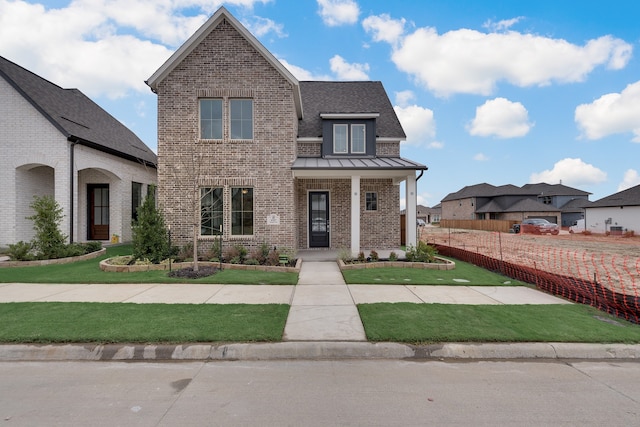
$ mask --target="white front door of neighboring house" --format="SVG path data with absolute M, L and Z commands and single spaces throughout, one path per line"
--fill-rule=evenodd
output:
M 329 193 L 326 191 L 315 191 L 313 192 L 309 192 L 309 247 L 313 248 L 322 247 L 329 247 L 330 242 L 329 235 L 330 231 L 329 214 Z

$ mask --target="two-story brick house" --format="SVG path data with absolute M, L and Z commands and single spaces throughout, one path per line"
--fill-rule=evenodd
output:
M 416 192 L 416 171 L 425 171 L 425 166 L 400 157 L 400 142 L 405 135 L 381 82 L 300 82 L 249 32 L 225 8 L 221 8 L 150 77 L 147 83 L 158 96 L 158 161 L 159 201 L 167 222 L 179 243 L 187 243 L 195 234 L 204 245 L 222 236 L 225 245 L 237 243 L 253 246 L 263 243 L 292 249 L 321 248 L 380 249 L 400 246 L 399 202 L 400 196 L 399 184 L 405 180 L 407 207 L 415 214 Z M 416 242 L 416 231 L 411 227 L 407 234 L 408 242 Z

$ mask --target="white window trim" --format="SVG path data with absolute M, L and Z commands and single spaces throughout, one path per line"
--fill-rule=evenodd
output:
M 365 154 L 366 152 L 366 125 L 364 124 L 352 124 L 350 125 L 351 133 L 350 137 L 351 141 L 351 153 L 356 154 Z M 363 130 L 363 150 L 361 151 L 355 151 L 353 145 L 354 140 L 353 136 L 354 128 L 362 128 Z
M 349 125 L 347 124 L 333 124 L 333 153 L 336 154 L 348 154 L 349 152 Z M 346 130 L 345 134 L 347 139 L 345 146 L 345 150 L 343 151 L 337 151 L 336 148 L 336 130 L 338 127 L 343 128 L 347 129 Z

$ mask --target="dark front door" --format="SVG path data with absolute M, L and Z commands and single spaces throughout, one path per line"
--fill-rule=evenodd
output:
M 309 247 L 329 247 L 329 192 L 309 192 Z
M 109 184 L 90 184 L 87 189 L 88 195 L 88 240 L 109 240 Z

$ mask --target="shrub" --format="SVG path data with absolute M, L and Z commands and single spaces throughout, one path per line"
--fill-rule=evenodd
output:
M 338 258 L 344 262 L 345 263 L 349 263 L 353 262 L 353 258 L 350 250 L 345 248 L 341 248 L 338 254 Z
M 218 239 L 214 240 L 211 246 L 202 256 L 203 259 L 209 261 L 217 261 L 220 259 L 221 255 L 220 241 L 221 240 Z
M 192 260 L 193 252 L 193 243 L 189 242 L 179 248 L 177 253 L 175 257 L 177 262 L 178 261 L 183 261 Z
M 379 256 L 377 252 L 375 250 L 371 250 L 369 257 L 372 262 L 377 262 L 379 260 Z
M 251 258 L 249 260 L 248 258 L 245 262 L 246 265 L 260 265 L 260 263 L 257 259 Z
M 397 261 L 398 257 L 395 251 L 391 251 L 390 255 L 389 256 L 389 261 L 393 261 L 391 262 Z
M 258 247 L 253 250 L 251 254 L 250 260 L 254 260 L 258 262 L 258 264 L 262 264 L 261 265 L 265 264 L 270 251 L 270 246 L 265 243 L 263 243 Z
M 247 249 L 243 246 L 238 244 L 230 247 L 225 251 L 224 258 L 228 262 L 234 264 L 243 264 L 246 260 L 247 253 Z
M 63 210 L 52 196 L 44 196 L 42 197 L 34 196 L 34 201 L 30 206 L 35 213 L 26 219 L 32 220 L 34 224 L 35 236 L 32 242 L 33 249 L 39 258 L 50 259 L 64 257 L 66 243 L 67 237 L 61 232 L 59 227 L 63 217 Z
M 425 263 L 433 262 L 438 251 L 432 246 L 422 241 L 419 241 L 417 247 L 412 246 L 412 245 L 407 248 L 406 255 L 407 261 L 412 262 L 427 262 Z
M 152 263 L 157 264 L 169 256 L 169 252 L 168 235 L 163 218 L 156 206 L 154 194 L 154 191 L 150 191 L 143 203 L 138 209 L 138 216 L 134 223 L 132 228 L 133 234 L 133 256 L 137 259 L 149 259 Z
M 358 252 L 357 261 L 362 263 L 366 261 L 365 255 L 363 251 Z
M 102 249 L 102 242 L 98 241 L 90 241 L 92 242 L 87 242 L 82 245 L 85 247 L 85 253 L 91 253 L 96 252 Z
M 626 230 L 623 235 L 623 237 L 627 238 L 632 237 L 634 237 L 635 234 L 633 230 Z
M 9 244 L 9 248 L 7 253 L 12 260 L 19 261 L 24 261 L 33 260 L 34 258 L 33 254 L 31 253 L 32 249 L 32 244 L 28 242 L 20 241 L 14 244 Z
M 278 266 L 279 264 L 279 260 L 280 254 L 274 247 L 274 249 L 270 251 L 265 261 L 266 265 L 273 266 Z
M 88 252 L 86 252 L 86 248 L 83 244 L 79 243 L 73 243 L 68 245 L 60 252 L 63 253 L 64 258 L 65 257 L 74 257 L 83 255 Z

